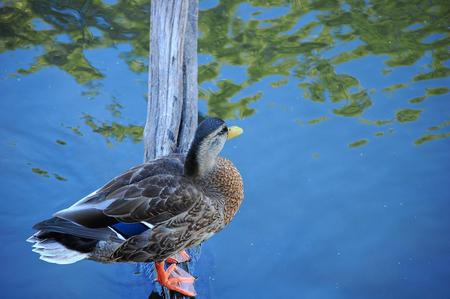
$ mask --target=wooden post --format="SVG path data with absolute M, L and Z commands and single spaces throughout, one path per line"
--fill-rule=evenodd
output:
M 149 87 L 147 119 L 144 132 L 144 160 L 148 161 L 177 151 L 186 152 L 193 138 L 197 123 L 198 112 L 197 105 L 197 28 L 198 0 L 151 0 L 151 7 Z
M 198 70 L 197 51 L 198 29 L 198 0 L 189 0 L 188 16 L 185 34 L 183 72 L 183 88 L 184 96 L 183 100 L 182 119 L 178 143 L 178 149 L 182 152 L 187 152 L 196 131 L 198 119 Z
M 194 136 L 198 118 L 198 97 L 197 75 L 198 71 L 197 58 L 197 38 L 198 0 L 151 0 L 149 84 L 147 118 L 144 133 L 144 161 L 147 162 L 156 158 L 175 152 L 186 152 Z M 185 298 L 182 295 L 164 290 L 164 298 Z M 189 270 L 187 264 L 181 265 L 185 270 Z

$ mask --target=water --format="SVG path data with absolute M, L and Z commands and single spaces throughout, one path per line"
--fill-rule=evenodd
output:
M 245 200 L 239 213 L 228 228 L 204 244 L 200 258 L 194 269 L 200 298 L 448 298 L 450 273 L 449 211 L 450 201 L 447 171 L 450 164 L 449 125 L 448 4 L 444 1 L 325 1 L 248 1 L 201 1 L 199 50 L 201 113 L 219 116 L 246 129 L 244 135 L 228 143 L 222 154 L 235 162 L 245 179 Z M 59 266 L 41 262 L 24 241 L 32 232 L 31 225 L 89 193 L 110 179 L 143 159 L 141 133 L 146 113 L 148 30 L 148 1 L 98 1 L 3 1 L 0 5 L 0 130 L 1 196 L 3 203 L 0 219 L 2 270 L 0 275 L 3 298 L 84 298 L 89 297 L 128 298 L 146 298 L 153 287 L 149 273 L 136 274 L 133 265 L 104 265 L 88 262 Z

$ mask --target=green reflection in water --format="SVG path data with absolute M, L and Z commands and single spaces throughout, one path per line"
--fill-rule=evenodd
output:
M 407 84 L 399 83 L 401 84 L 395 84 L 390 86 L 383 89 L 383 91 L 391 92 L 399 89 L 407 87 Z
M 120 118 L 121 116 L 121 111 L 120 111 L 123 107 L 119 102 L 117 98 L 115 97 L 113 97 L 112 103 L 106 106 L 106 109 L 111 113 L 113 117 Z
M 61 124 L 61 126 L 67 129 L 68 129 L 74 134 L 78 136 L 83 136 L 83 133 L 81 131 L 79 126 L 74 127 L 70 126 L 67 126 L 63 124 Z
M 409 103 L 415 104 L 423 102 L 427 97 L 425 96 L 419 96 L 421 97 L 416 97 L 408 101 L 411 102 Z
M 55 66 L 69 73 L 80 83 L 87 83 L 96 79 L 101 79 L 104 75 L 89 62 L 84 54 L 84 50 L 113 46 L 119 43 L 124 42 L 132 44 L 133 50 L 128 53 L 123 53 L 122 57 L 127 61 L 131 69 L 137 70 L 136 63 L 144 62 L 143 57 L 147 57 L 148 51 L 148 21 L 149 1 L 120 1 L 115 5 L 111 6 L 97 0 L 91 1 L 36 1 L 19 0 L 15 1 L 3 1 L 4 6 L 0 8 L 0 53 L 9 50 L 34 46 L 41 46 L 44 51 L 29 68 L 17 70 L 23 74 L 31 73 L 48 66 Z M 63 34 L 70 37 L 68 41 L 62 41 L 57 38 Z M 46 24 L 46 26 L 36 25 L 36 23 Z
M 32 167 L 31 170 L 34 173 L 42 177 L 49 178 L 51 177 L 49 172 L 40 168 L 36 167 Z M 56 180 L 61 181 L 67 181 L 67 178 L 64 177 L 56 173 L 53 173 L 53 176 Z M 32 165 L 29 163 L 27 163 L 27 165 Z
M 349 144 L 348 146 L 351 148 L 354 148 L 362 146 L 368 143 L 369 142 L 368 139 L 363 139 L 359 140 Z
M 74 133 L 79 136 L 83 136 L 82 132 L 80 131 L 79 127 L 69 127 L 72 131 Z
M 286 79 L 282 79 L 284 80 L 280 80 L 271 82 L 271 87 L 276 88 L 281 87 L 287 84 L 288 82 L 288 80 Z
M 436 95 L 440 95 L 448 93 L 450 90 L 449 88 L 445 87 L 440 87 L 438 88 L 427 88 L 426 90 L 426 94 L 429 96 Z
M 369 125 L 378 126 L 382 126 L 390 124 L 394 123 L 393 122 L 393 120 L 370 120 L 362 118 L 359 119 L 360 123 Z
M 320 117 L 306 121 L 300 120 L 301 119 L 296 119 L 295 122 L 300 125 L 305 125 L 303 124 L 312 125 L 318 124 L 325 121 L 329 119 L 329 118 L 325 116 L 321 116 L 323 117 Z
M 240 93 L 264 78 L 277 75 L 269 85 L 278 89 L 293 80 L 304 98 L 317 103 L 330 102 L 333 106 L 330 112 L 343 117 L 361 117 L 374 103 L 373 94 L 378 91 L 372 89 L 368 90 L 354 75 L 338 72 L 337 67 L 344 63 L 370 56 L 383 57 L 385 66 L 381 73 L 387 76 L 397 67 L 414 65 L 426 55 L 430 55 L 431 63 L 423 67 L 405 83 L 391 84 L 377 92 L 390 92 L 408 87 L 415 82 L 449 77 L 450 70 L 444 63 L 450 59 L 448 31 L 449 8 L 447 0 L 427 1 L 386 1 L 376 0 L 362 1 L 338 0 L 320 1 L 254 0 L 225 0 L 214 7 L 200 12 L 199 21 L 199 53 L 212 56 L 213 60 L 199 67 L 200 98 L 208 102 L 208 114 L 225 118 L 244 118 L 256 113 L 251 104 L 263 97 L 261 92 L 239 98 Z M 45 1 L 18 0 L 4 2 L 4 6 L 0 8 L 0 53 L 10 50 L 40 46 L 44 51 L 29 68 L 17 70 L 22 74 L 31 73 L 48 66 L 55 66 L 73 76 L 79 83 L 88 85 L 84 95 L 91 98 L 97 96 L 99 86 L 92 85 L 93 81 L 103 78 L 104 74 L 90 63 L 84 54 L 86 50 L 113 46 L 122 43 L 131 44 L 131 50 L 124 51 L 120 56 L 134 73 L 147 71 L 149 16 L 150 0 L 120 1 L 113 5 L 108 5 L 99 0 Z M 113 138 L 120 141 L 127 137 L 136 142 L 141 140 L 142 127 L 134 125 L 123 125 L 116 122 L 98 124 L 90 116 L 84 119 L 86 125 L 109 140 Z M 228 80 L 218 80 L 224 65 L 244 66 L 246 74 L 244 81 L 239 83 Z M 397 112 L 393 111 L 387 118 L 394 118 L 400 123 L 418 121 L 421 110 L 405 109 Z M 447 87 L 427 88 L 424 95 L 410 99 L 411 104 L 419 105 L 429 96 L 446 94 L 450 91 Z M 261 10 L 279 6 L 289 7 L 285 14 L 271 19 L 260 19 Z M 237 14 L 238 9 L 244 2 L 254 10 L 245 20 Z M 392 123 L 392 120 L 361 120 L 363 124 L 379 126 Z M 120 107 L 114 102 L 106 108 L 116 117 L 120 117 Z M 333 51 L 341 45 L 355 43 L 348 51 Z M 204 87 L 206 82 L 212 83 L 215 87 L 211 89 Z M 69 36 L 65 41 L 57 38 L 63 34 Z M 441 36 L 433 39 L 429 37 L 437 34 Z
M 435 134 L 425 135 L 419 138 L 413 142 L 417 145 L 420 145 L 426 142 L 432 141 L 433 140 L 445 138 L 450 137 L 450 133 L 443 133 L 441 134 Z
M 66 181 L 68 180 L 64 177 L 55 173 L 53 174 L 56 179 L 60 181 Z
M 109 145 L 112 145 L 111 139 L 120 142 L 127 138 L 131 140 L 136 143 L 141 141 L 143 136 L 143 126 L 135 125 L 124 125 L 114 122 L 110 123 L 100 123 L 92 116 L 84 113 L 83 117 L 85 124 L 93 130 L 93 132 L 97 133 L 105 137 Z
M 403 123 L 406 122 L 410 122 L 414 121 L 418 119 L 422 111 L 423 110 L 406 109 L 405 109 L 398 111 L 396 114 L 396 118 L 399 122 Z
M 32 172 L 44 177 L 50 177 L 49 173 L 47 173 L 49 172 L 36 167 L 31 168 Z
M 427 130 L 430 131 L 434 131 L 442 129 L 448 126 L 450 126 L 450 121 L 446 121 L 436 126 L 429 127 Z

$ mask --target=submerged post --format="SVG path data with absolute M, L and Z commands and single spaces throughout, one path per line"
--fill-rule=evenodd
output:
M 197 98 L 198 94 L 197 77 L 198 70 L 197 59 L 197 34 L 198 0 L 151 0 L 150 27 L 150 45 L 149 82 L 147 118 L 144 133 L 144 161 L 147 162 L 156 158 L 175 152 L 187 152 L 194 135 L 197 126 L 198 114 Z M 165 298 L 173 297 L 182 298 L 180 294 L 173 294 L 164 289 Z M 188 270 L 187 264 L 180 266 Z

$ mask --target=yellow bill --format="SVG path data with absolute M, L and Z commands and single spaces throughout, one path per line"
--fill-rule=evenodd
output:
M 243 133 L 243 129 L 237 126 L 233 126 L 228 128 L 228 139 L 231 139 L 236 137 L 242 134 Z

